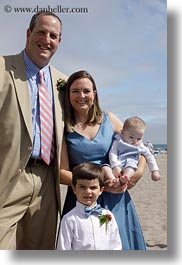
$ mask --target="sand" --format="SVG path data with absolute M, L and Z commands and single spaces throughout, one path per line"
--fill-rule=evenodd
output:
M 143 178 L 137 183 L 137 185 L 130 190 L 130 194 L 132 198 L 137 212 L 139 217 L 145 240 L 147 245 L 147 250 L 167 250 L 167 154 L 160 154 L 155 156 L 156 160 L 160 169 L 161 179 L 160 181 L 155 182 L 151 180 L 150 174 L 147 166 L 146 166 Z M 62 204 L 64 202 L 66 190 L 66 185 L 61 185 Z
M 137 184 L 134 188 L 130 190 L 130 194 L 132 198 L 141 223 L 142 229 L 147 246 L 148 250 L 167 250 L 167 154 L 158 154 L 160 155 L 155 155 L 155 157 L 159 167 L 161 176 L 161 180 L 156 182 L 152 181 L 150 175 L 150 174 L 147 166 L 143 177 Z

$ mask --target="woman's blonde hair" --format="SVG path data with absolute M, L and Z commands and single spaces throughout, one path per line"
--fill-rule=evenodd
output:
M 78 79 L 88 78 L 92 83 L 93 85 L 93 91 L 95 91 L 95 97 L 92 105 L 88 113 L 88 117 L 86 123 L 87 124 L 92 124 L 94 125 L 102 122 L 102 111 L 99 105 L 99 103 L 96 86 L 95 82 L 91 75 L 86 71 L 84 70 L 82 70 L 74 73 L 68 78 L 65 90 L 64 100 L 64 104 L 65 112 L 64 110 L 65 115 L 65 119 L 66 131 L 69 132 L 73 132 L 73 128 L 76 122 L 75 118 L 74 111 L 73 107 L 71 106 L 70 99 L 70 88 L 74 81 Z

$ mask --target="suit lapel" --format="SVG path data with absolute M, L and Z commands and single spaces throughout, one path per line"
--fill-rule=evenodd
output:
M 32 124 L 31 105 L 29 91 L 26 73 L 23 57 L 23 55 L 22 53 L 14 57 L 14 61 L 12 61 L 12 67 L 11 74 L 12 74 L 15 85 L 15 89 L 17 94 L 17 96 L 22 114 L 23 118 L 30 136 L 32 140 Z
M 59 100 L 59 93 L 56 87 L 57 80 L 60 78 L 60 72 L 58 76 L 57 72 L 53 69 L 55 68 L 51 67 L 50 68 L 52 80 L 53 91 L 54 101 L 54 111 L 55 125 L 55 129 L 56 137 L 57 141 L 56 141 L 58 145 L 62 142 L 60 135 L 62 135 L 63 131 L 63 126 L 64 128 L 63 121 L 63 117 L 62 113 L 61 102 Z
M 10 70 L 15 84 L 15 88 L 21 111 L 22 115 L 28 131 L 31 139 L 32 139 L 32 123 L 31 106 L 31 102 L 30 98 L 28 85 L 26 72 L 24 63 L 23 54 L 24 53 L 21 53 L 13 57 L 11 64 L 11 68 Z M 53 88 L 54 106 L 55 127 L 56 139 L 58 150 L 60 150 L 60 148 L 62 141 L 62 137 L 60 137 L 63 133 L 64 124 L 62 112 L 61 103 L 59 99 L 59 93 L 56 88 L 56 84 L 58 79 L 61 77 L 67 80 L 66 76 L 62 75 L 60 77 L 60 72 L 56 71 L 54 67 L 50 67 Z

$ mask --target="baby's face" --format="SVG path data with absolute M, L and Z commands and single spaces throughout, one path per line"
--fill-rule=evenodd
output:
M 129 129 L 122 131 L 122 137 L 123 141 L 131 145 L 135 146 L 139 146 L 142 142 L 144 133 L 145 133 L 145 129 L 144 128 L 138 129 L 129 128 Z

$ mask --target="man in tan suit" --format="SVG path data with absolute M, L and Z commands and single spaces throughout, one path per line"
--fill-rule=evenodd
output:
M 59 182 L 59 176 L 60 158 L 64 125 L 62 109 L 61 96 L 56 87 L 57 80 L 60 78 L 66 79 L 66 76 L 48 64 L 56 50 L 61 40 L 62 23 L 56 15 L 49 12 L 40 12 L 33 16 L 27 31 L 26 49 L 17 55 L 0 57 L 0 249 L 28 249 L 33 250 L 50 249 L 54 249 L 56 234 L 58 213 L 61 208 Z M 45 163 L 41 156 L 40 114 L 38 90 L 39 80 L 38 74 L 40 69 L 43 70 L 45 81 L 50 93 L 53 111 L 54 137 L 54 156 L 49 163 Z

